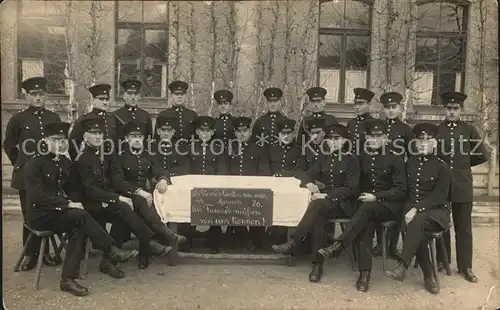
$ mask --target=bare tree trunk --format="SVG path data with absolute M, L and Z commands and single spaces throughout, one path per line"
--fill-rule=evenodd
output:
M 215 90 L 215 80 L 216 78 L 215 73 L 216 66 L 217 40 L 218 39 L 217 32 L 217 20 L 215 12 L 215 4 L 213 1 L 210 5 L 211 26 L 212 38 L 211 63 L 210 72 L 211 86 L 212 84 L 211 93 L 211 98 L 209 110 L 209 114 L 211 117 L 214 101 L 213 95 Z
M 236 15 L 236 8 L 235 4 L 232 0 L 229 4 L 229 14 L 228 18 L 230 47 L 229 49 L 230 57 L 230 64 L 229 68 L 230 74 L 230 79 L 229 83 L 235 83 L 236 79 L 237 65 L 237 61 L 238 45 L 236 35 L 237 30 Z M 225 85 L 228 86 L 230 85 Z
M 272 1 L 271 4 L 271 9 L 273 13 L 273 20 L 271 28 L 270 33 L 271 38 L 269 46 L 268 71 L 268 86 L 271 86 L 272 78 L 274 74 L 274 64 L 275 46 L 275 42 L 276 38 L 280 12 L 280 1 Z
M 191 8 L 189 17 L 190 21 L 188 28 L 189 39 L 190 47 L 190 71 L 191 93 L 191 105 L 196 111 L 196 98 L 194 86 L 195 86 L 195 81 L 196 59 L 196 31 L 195 12 L 195 8 L 192 2 L 189 2 Z
M 179 64 L 180 60 L 180 1 L 176 1 L 178 2 L 173 5 L 177 6 L 175 8 L 175 21 L 173 22 L 174 26 L 176 43 L 175 60 L 175 64 L 173 72 L 174 78 L 175 79 L 177 79 L 179 74 L 178 69 Z
M 256 80 L 257 100 L 257 104 L 256 108 L 254 112 L 254 119 L 258 117 L 262 108 L 261 106 L 262 102 L 262 98 L 263 86 L 265 75 L 265 63 L 263 57 L 263 42 L 262 38 L 263 30 L 263 14 L 262 16 L 263 7 L 262 2 L 258 2 L 257 7 L 257 32 L 256 36 L 257 40 L 257 76 Z

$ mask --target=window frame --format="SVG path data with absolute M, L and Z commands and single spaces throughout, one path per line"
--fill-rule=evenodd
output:
M 115 61 L 115 99 L 121 99 L 122 95 L 121 83 L 119 73 L 119 68 L 120 64 L 131 64 L 129 60 L 122 61 L 116 53 L 116 49 L 118 45 L 119 30 L 124 29 L 136 29 L 140 30 L 141 40 L 140 55 L 141 53 L 140 72 L 141 82 L 144 82 L 145 62 L 145 57 L 144 52 L 146 43 L 145 40 L 145 35 L 147 30 L 159 30 L 164 31 L 167 35 L 167 47 L 165 53 L 166 62 L 159 62 L 155 61 L 154 64 L 158 64 L 165 65 L 166 69 L 166 78 L 167 82 L 165 86 L 165 97 L 146 97 L 141 93 L 142 98 L 150 100 L 165 100 L 168 96 L 168 77 L 169 73 L 168 58 L 168 52 L 170 47 L 169 40 L 169 28 L 170 8 L 168 0 L 167 2 L 166 21 L 154 23 L 152 22 L 128 22 L 119 20 L 119 4 L 116 0 L 114 5 L 115 21 Z M 142 8 L 142 18 L 144 21 L 144 2 L 140 1 Z
M 368 51 L 367 49 L 368 56 L 366 76 L 366 83 L 365 88 L 369 88 L 370 84 L 371 58 L 372 45 L 371 47 L 373 19 L 373 10 L 374 0 L 346 0 L 349 1 L 354 1 L 362 3 L 369 6 L 369 15 L 368 20 L 369 28 L 365 29 L 339 28 L 329 28 L 321 27 L 321 19 L 322 5 L 326 3 L 332 2 L 332 0 L 319 0 L 319 7 L 318 30 L 317 51 L 316 86 L 320 86 L 320 70 L 321 70 L 319 61 L 320 57 L 320 37 L 323 35 L 337 36 L 341 37 L 340 69 L 339 80 L 340 81 L 339 86 L 338 98 L 333 102 L 328 103 L 343 104 L 349 104 L 346 101 L 346 61 L 347 41 L 348 37 L 364 37 L 368 38 Z
M 432 72 L 436 79 L 436 83 L 437 87 L 433 87 L 431 97 L 430 106 L 440 106 L 441 104 L 440 92 L 442 64 L 440 60 L 441 58 L 441 49 L 443 40 L 450 39 L 462 39 L 462 55 L 460 56 L 461 62 L 460 87 L 459 92 L 465 92 L 466 71 L 467 49 L 469 22 L 470 2 L 463 0 L 442 0 L 438 1 L 430 0 L 420 0 L 415 3 L 418 12 L 419 6 L 430 4 L 440 4 L 440 17 L 442 10 L 442 4 L 447 3 L 460 6 L 462 9 L 462 23 L 463 27 L 461 32 L 455 31 L 418 31 L 418 20 L 416 21 L 415 44 L 415 57 L 417 54 L 417 39 L 436 39 L 437 43 L 437 54 L 438 58 L 437 71 L 428 71 Z M 417 70 L 417 64 L 415 60 L 414 67 L 414 72 L 421 72 Z
M 41 61 L 44 65 L 49 62 L 50 54 L 48 50 L 49 43 L 48 43 L 50 34 L 47 32 L 43 32 L 43 58 L 26 57 L 22 57 L 19 49 L 20 45 L 19 41 L 20 35 L 20 25 L 26 22 L 32 23 L 35 25 L 42 25 L 48 29 L 50 27 L 55 27 L 66 28 L 66 24 L 63 16 L 56 14 L 52 14 L 45 16 L 32 16 L 23 14 L 23 0 L 17 2 L 17 9 L 16 16 L 17 14 L 18 27 L 16 27 L 16 61 L 17 67 L 15 80 L 16 94 L 16 99 L 23 99 L 25 95 L 22 90 L 22 64 L 23 60 L 28 60 Z M 63 93 L 46 93 L 53 98 L 59 98 L 63 99 L 70 97 L 66 94 L 65 85 L 62 86 Z

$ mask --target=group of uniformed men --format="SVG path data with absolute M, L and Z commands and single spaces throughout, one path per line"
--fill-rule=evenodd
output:
M 315 86 L 307 91 L 311 114 L 303 118 L 295 138 L 296 122 L 280 113 L 282 90 L 274 87 L 264 90 L 268 111 L 252 123 L 250 118 L 230 115 L 233 95 L 228 89 L 214 92 L 220 115 L 216 118 L 200 115 L 186 107 L 188 84 L 180 80 L 168 84 L 174 105 L 160 113 L 153 128 L 150 114 L 139 106 L 142 82 L 135 80 L 123 81 L 125 106 L 113 112 L 109 111 L 111 85 L 101 84 L 90 87 L 93 110 L 75 120 L 71 131 L 69 123 L 61 122 L 59 116 L 45 108 L 47 81 L 42 77 L 33 77 L 22 83 L 30 107 L 10 118 L 3 147 L 13 166 L 12 187 L 18 189 L 25 223 L 31 228 L 66 233 L 68 240 L 60 288 L 78 296 L 88 295 L 88 289 L 76 282 L 86 238 L 90 239 L 94 247 L 104 252 L 99 270 L 115 278 L 126 276 L 118 264 L 138 256 L 138 268 L 148 268 L 150 255 L 168 256 L 170 265 L 175 265 L 179 247 L 186 247 L 186 238 L 170 230 L 155 211 L 152 193 L 154 188 L 163 194 L 171 183 L 171 177 L 190 174 L 295 177 L 312 193 L 312 200 L 290 241 L 286 241 L 286 232 L 279 228 L 268 229 L 285 243 L 271 246 L 279 253 L 290 254 L 304 238 L 312 241 L 313 261 L 310 282 L 321 281 L 324 257 L 336 257 L 355 240 L 360 248 L 358 290 L 368 291 L 372 256 L 380 255 L 380 232 L 377 246 L 372 249 L 372 238 L 378 222 L 394 220 L 403 225 L 395 225 L 390 234 L 389 254 L 402 263 L 386 274 L 401 281 L 415 254 L 423 271 L 426 290 L 436 294 L 440 289 L 431 270 L 425 237 L 425 231 L 448 230 L 450 210 L 455 224 L 458 271 L 470 282 L 478 281 L 472 271 L 472 235 L 471 231 L 472 189 L 471 167 L 486 161 L 484 147 L 475 145 L 480 139 L 474 127 L 459 119 L 466 95 L 455 92 L 442 94 L 446 120 L 438 126 L 422 123 L 411 128 L 400 120 L 402 96 L 394 91 L 381 95 L 386 120 L 374 119 L 369 112 L 374 93 L 367 89 L 355 88 L 355 106 L 358 116 L 345 126 L 324 111 L 326 90 Z M 46 248 L 38 253 L 41 241 L 24 229 L 23 242 L 27 249 L 21 270 L 34 269 L 38 259 L 51 266 L 58 264 Z M 266 227 L 229 227 L 226 233 L 253 251 L 262 247 Z M 326 247 L 325 228 L 329 218 L 351 218 L 351 224 L 331 246 Z M 211 253 L 219 253 L 222 227 L 210 227 L 207 238 Z M 130 239 L 132 232 L 139 241 L 139 250 L 123 250 L 122 245 Z M 401 255 L 397 249 L 400 231 L 406 236 Z M 187 237 L 191 235 L 191 224 L 178 227 Z M 459 152 L 459 140 L 465 146 L 466 152 Z M 451 259 L 447 235 L 448 253 L 440 259 Z M 110 232 L 105 231 L 106 222 L 112 224 Z

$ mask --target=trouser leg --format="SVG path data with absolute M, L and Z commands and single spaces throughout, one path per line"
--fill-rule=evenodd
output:
M 334 209 L 334 205 L 330 201 L 326 199 L 318 199 L 312 201 L 309 205 L 306 211 L 298 225 L 293 237 L 296 242 L 302 241 L 313 227 L 320 216 L 327 213 L 331 210 Z
M 425 211 L 421 213 L 417 213 L 411 222 L 407 224 L 406 229 L 406 234 L 402 252 L 402 262 L 405 266 L 407 268 L 415 255 L 422 241 L 425 237 L 425 231 L 430 231 L 440 229 L 440 226 L 433 220 L 429 218 Z
M 365 225 L 365 226 L 360 233 L 358 238 L 359 242 L 359 246 L 358 269 L 360 271 L 371 271 L 372 267 L 372 255 L 373 235 L 375 228 L 376 224 L 370 220 Z
M 41 242 L 41 238 L 37 237 L 38 236 L 33 235 L 29 243 L 26 246 L 26 242 L 30 232 L 27 228 L 23 226 L 22 236 L 23 240 L 23 246 L 27 247 L 25 256 L 38 256 L 39 251 Z M 27 206 L 26 195 L 26 190 L 19 190 L 19 194 L 21 209 L 23 217 L 23 220 L 26 224 L 26 210 Z M 49 246 L 47 242 L 47 246 L 44 253 L 49 253 Z
M 80 228 L 76 227 L 66 234 L 70 235 L 69 236 L 67 242 L 66 252 L 62 269 L 62 278 L 74 279 L 78 278 L 79 274 L 80 262 L 84 254 L 84 244 L 85 236 Z
M 416 259 L 419 263 L 420 266 L 423 273 L 424 278 L 428 278 L 432 276 L 433 273 L 432 264 L 428 248 L 429 241 L 424 237 L 422 239 L 418 248 L 415 255 Z
M 464 271 L 468 268 L 472 268 L 473 245 L 471 217 L 472 209 L 472 202 L 468 203 L 452 203 L 452 213 L 455 233 L 456 253 L 457 265 L 458 269 Z
M 397 248 L 398 243 L 400 235 L 400 230 L 401 226 L 399 221 L 397 221 L 396 225 L 395 225 L 389 229 L 389 248 Z
M 117 202 L 108 206 L 106 211 L 114 218 L 119 218 L 123 223 L 127 225 L 130 229 L 137 237 L 142 244 L 149 244 L 149 242 L 154 233 L 136 213 L 126 204 L 121 202 Z

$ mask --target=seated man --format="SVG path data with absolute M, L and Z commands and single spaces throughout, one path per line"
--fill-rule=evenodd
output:
M 360 171 L 358 158 L 353 153 L 342 151 L 349 142 L 349 135 L 345 126 L 338 124 L 333 124 L 326 128 L 325 142 L 329 145 L 323 148 L 324 152 L 314 164 L 308 170 L 304 176 L 303 182 L 312 193 L 312 200 L 299 223 L 295 233 L 291 240 L 283 244 L 271 246 L 275 251 L 282 254 L 291 254 L 299 242 L 306 237 L 307 233 L 312 229 L 313 256 L 312 270 L 309 276 L 310 282 L 319 282 L 323 273 L 323 266 L 324 256 L 315 254 L 317 250 L 325 246 L 325 228 L 328 219 L 350 217 L 355 213 L 355 200 L 359 195 L 359 183 Z M 326 185 L 326 189 L 322 194 L 312 180 L 318 180 Z
M 350 246 L 355 239 L 360 241 L 360 251 L 358 264 L 360 273 L 356 286 L 358 290 L 364 292 L 368 290 L 372 265 L 372 238 L 376 223 L 384 221 L 393 221 L 400 219 L 402 206 L 406 198 L 406 175 L 404 163 L 401 156 L 394 154 L 385 144 L 387 137 L 387 126 L 382 120 L 372 119 L 363 122 L 366 140 L 366 149 L 360 156 L 361 173 L 360 186 L 362 193 L 358 199 L 361 203 L 352 219 L 351 224 L 331 246 L 317 251 L 324 256 L 338 256 L 342 250 Z
M 172 248 L 158 244 L 151 239 L 154 233 L 146 224 L 133 210 L 133 203 L 131 199 L 117 193 L 112 181 L 112 173 L 117 170 L 111 167 L 116 164 L 116 156 L 105 154 L 103 147 L 103 132 L 105 124 L 102 118 L 89 116 L 82 123 L 85 145 L 83 151 L 76 164 L 82 187 L 82 202 L 85 209 L 103 226 L 108 222 L 112 222 L 112 228 L 110 234 L 116 241 L 120 243 L 125 231 L 130 230 L 136 235 L 140 243 L 140 252 L 158 255 L 166 255 Z M 122 278 L 126 275 L 113 261 L 104 256 L 100 264 L 100 271 L 106 273 L 115 278 Z
M 69 236 L 67 244 L 60 285 L 60 289 L 71 293 L 77 296 L 84 296 L 88 294 L 88 289 L 78 284 L 75 280 L 79 275 L 79 266 L 84 254 L 84 249 L 83 245 L 86 237 L 90 238 L 91 242 L 99 249 L 105 252 L 105 256 L 117 262 L 126 262 L 139 254 L 134 250 L 128 251 L 117 248 L 112 239 L 107 233 L 82 207 L 80 203 L 74 202 L 78 197 L 76 187 L 70 174 L 72 162 L 63 154 L 67 152 L 69 123 L 56 122 L 44 125 L 45 141 L 49 152 L 45 155 L 39 155 L 32 158 L 27 163 L 24 176 L 26 186 L 28 203 L 27 214 L 28 226 L 38 230 L 48 230 L 58 233 L 65 233 Z
M 175 249 L 179 248 L 177 244 L 186 241 L 185 237 L 178 235 L 169 229 L 166 224 L 161 221 L 161 219 L 153 207 L 153 197 L 151 191 L 148 187 L 148 183 L 154 178 L 158 180 L 157 187 L 160 192 L 165 192 L 167 186 L 170 182 L 168 172 L 155 165 L 156 161 L 153 161 L 152 156 L 144 150 L 144 139 L 146 130 L 143 128 L 145 124 L 137 121 L 128 123 L 123 126 L 122 133 L 125 144 L 122 144 L 113 166 L 112 167 L 112 178 L 113 184 L 117 191 L 121 194 L 132 199 L 133 205 L 135 211 L 153 231 L 163 245 L 169 245 Z M 139 269 L 146 269 L 149 265 L 149 258 L 147 252 L 141 251 L 139 255 L 138 265 Z M 128 232 L 124 238 L 131 237 Z M 167 255 L 166 251 L 160 254 Z M 175 251 L 169 253 L 175 253 Z
M 396 280 L 403 281 L 410 263 L 415 255 L 422 269 L 426 290 L 433 294 L 439 293 L 439 286 L 434 276 L 428 250 L 428 241 L 425 236 L 426 232 L 438 231 L 449 228 L 450 222 L 450 210 L 448 204 L 448 197 L 451 179 L 451 172 L 449 166 L 435 155 L 437 126 L 427 123 L 419 123 L 412 128 L 416 138 L 418 155 L 409 157 L 406 165 L 409 199 L 404 209 L 406 228 L 406 233 L 402 251 L 402 260 L 396 269 L 386 271 L 387 275 Z

